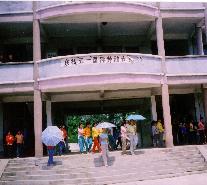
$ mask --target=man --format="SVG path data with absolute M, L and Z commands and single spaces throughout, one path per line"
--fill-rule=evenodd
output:
M 86 152 L 90 152 L 92 145 L 91 131 L 90 124 L 88 121 L 86 124 L 86 128 L 84 128 L 84 136 L 86 144 Z
M 18 159 L 22 154 L 22 152 L 24 141 L 24 137 L 22 133 L 20 132 L 22 131 L 18 131 L 15 137 L 17 146 L 16 154 Z
M 93 143 L 94 141 L 92 151 L 94 154 L 97 147 L 99 153 L 101 150 L 99 142 L 99 141 L 98 137 L 99 139 L 100 129 L 96 128 L 97 124 L 98 123 L 94 123 L 94 125 L 92 129 L 92 133 Z
M 6 139 L 7 153 L 9 158 L 11 158 L 13 155 L 13 146 L 15 139 L 13 135 L 12 135 L 10 131 L 9 131 L 7 135 L 6 134 Z

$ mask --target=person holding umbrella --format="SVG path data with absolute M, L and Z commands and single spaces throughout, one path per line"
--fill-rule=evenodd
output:
M 106 122 L 101 122 L 103 123 L 100 123 L 95 127 L 99 129 L 102 128 L 102 132 L 99 136 L 100 143 L 101 145 L 102 157 L 104 162 L 104 166 L 108 167 L 107 161 L 108 161 L 109 154 L 108 145 L 108 139 L 107 128 L 117 127 L 114 124 Z
M 42 133 L 42 142 L 47 146 L 48 156 L 49 156 L 48 163 L 47 165 L 49 166 L 54 164 L 53 158 L 55 151 L 55 147 L 59 142 L 63 140 L 63 138 L 61 130 L 56 126 L 48 126 Z
M 107 130 L 106 128 L 102 128 L 102 132 L 99 137 L 101 146 L 102 156 L 104 162 L 104 166 L 108 167 L 108 164 L 107 163 L 109 154 L 107 153 L 109 153 L 108 146 L 108 137 Z

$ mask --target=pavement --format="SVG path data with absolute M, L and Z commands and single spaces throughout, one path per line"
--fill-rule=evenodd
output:
M 207 183 L 207 173 L 203 173 L 201 174 L 196 174 L 183 176 L 170 178 L 158 179 L 152 180 L 148 180 L 135 182 L 129 183 L 131 182 L 123 183 L 119 183 L 115 185 L 206 185 Z
M 9 160 L 7 159 L 0 159 L 0 179 L 1 177 L 1 176 Z

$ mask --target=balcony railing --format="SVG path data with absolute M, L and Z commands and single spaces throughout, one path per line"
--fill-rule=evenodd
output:
M 184 76 L 207 75 L 207 56 L 184 56 L 180 57 L 167 57 L 166 60 L 167 75 L 170 76 Z
M 72 76 L 97 75 L 110 74 L 124 74 L 128 73 L 141 74 L 148 74 L 161 75 L 161 59 L 159 56 L 149 55 L 138 54 L 122 53 L 105 53 L 101 54 L 95 53 L 97 54 L 77 55 L 72 55 L 61 57 L 57 57 L 39 61 L 39 69 L 40 79 L 44 80 L 45 79 L 58 78 Z
M 0 84 L 12 84 L 25 83 L 29 83 L 33 82 L 33 62 L 29 62 L 27 63 L 14 63 L 0 64 Z
M 75 55 L 70 55 L 66 56 L 47 59 L 42 60 L 38 62 L 39 72 L 39 81 L 44 81 L 56 79 L 68 78 L 75 77 L 80 76 L 78 77 L 105 75 L 110 75 L 110 78 L 113 78 L 113 75 L 124 75 L 122 74 L 131 75 L 143 75 L 146 77 L 148 74 L 152 79 L 154 77 L 159 80 L 154 83 L 160 83 L 159 79 L 155 77 L 156 76 L 161 76 L 164 74 L 162 72 L 161 57 L 153 55 L 149 55 L 134 53 L 93 53 L 95 54 Z M 167 77 L 175 76 L 177 77 L 181 76 L 182 78 L 190 76 L 207 76 L 207 56 L 185 56 L 181 57 L 166 57 Z M 5 84 L 12 84 L 29 83 L 33 82 L 33 65 L 32 61 L 27 63 L 14 63 L 0 64 L 0 85 Z

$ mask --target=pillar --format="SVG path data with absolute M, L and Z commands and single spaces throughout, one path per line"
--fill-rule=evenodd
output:
M 189 55 L 193 55 L 194 53 L 193 49 L 192 38 L 188 38 L 188 51 Z
M 203 45 L 202 34 L 202 27 L 196 27 L 196 39 L 197 43 L 196 41 L 197 45 L 197 54 L 200 55 L 204 55 Z
M 199 92 L 195 93 L 194 94 L 195 105 L 196 119 L 197 123 L 200 119 L 202 116 L 204 119 L 204 106 L 202 96 L 203 95 Z
M 166 147 L 172 147 L 173 145 L 172 127 L 171 122 L 171 117 L 169 101 L 169 96 L 167 80 L 166 73 L 167 72 L 165 62 L 165 55 L 164 40 L 162 23 L 162 19 L 160 11 L 159 10 L 159 14 L 156 20 L 156 31 L 157 39 L 158 55 L 162 57 L 162 72 L 164 73 L 163 77 L 162 90 L 162 101 L 163 113 L 165 130 L 166 138 Z
M 151 108 L 152 120 L 157 121 L 157 116 L 156 103 L 155 96 L 151 96 Z
M 203 89 L 203 93 L 204 105 L 205 121 L 207 122 L 207 89 L 205 89 L 207 88 Z
M 41 51 L 40 34 L 40 30 L 39 21 L 36 16 L 37 2 L 34 1 L 33 4 L 33 58 L 34 66 L 33 70 L 34 86 L 34 124 L 35 144 L 35 155 L 36 157 L 40 157 L 43 156 L 43 148 L 41 139 L 42 127 L 42 105 L 41 92 L 39 88 L 38 81 L 39 74 L 38 73 L 38 66 L 37 61 L 40 60 L 41 60 Z
M 162 84 L 162 99 L 163 113 L 165 129 L 166 136 L 165 140 L 166 138 L 166 147 L 173 147 L 173 138 L 172 133 L 171 116 L 170 109 L 169 98 L 168 85 L 166 84 Z
M 0 101 L 0 153 L 2 153 L 4 149 L 3 148 L 3 105 Z
M 47 126 L 52 126 L 52 120 L 51 107 L 51 101 L 46 101 L 46 108 L 47 122 Z

